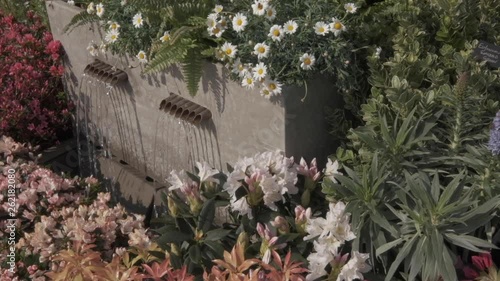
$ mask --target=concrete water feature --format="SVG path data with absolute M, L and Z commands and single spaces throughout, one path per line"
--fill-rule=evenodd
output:
M 63 29 L 81 9 L 59 0 L 46 1 L 51 28 L 55 39 L 61 41 L 65 51 L 64 64 L 66 68 L 64 82 L 70 97 L 77 105 L 76 122 L 78 134 L 88 135 L 87 140 L 80 140 L 79 147 L 87 145 L 90 149 L 80 152 L 80 162 L 89 162 L 91 173 L 100 173 L 118 185 L 112 190 L 118 201 L 127 206 L 143 210 L 165 185 L 165 179 L 172 169 L 192 170 L 196 161 L 206 161 L 216 168 L 225 169 L 227 163 L 233 163 L 240 157 L 268 150 L 282 149 L 287 155 L 310 160 L 317 156 L 320 164 L 326 162 L 326 156 L 334 152 L 336 147 L 332 137 L 328 132 L 325 109 L 341 106 L 341 96 L 335 93 L 334 81 L 319 79 L 308 83 L 308 97 L 302 102 L 304 87 L 284 87 L 281 97 L 272 102 L 260 96 L 257 91 L 248 91 L 228 78 L 228 71 L 220 64 L 206 63 L 198 94 L 194 97 L 189 95 L 180 70 L 176 66 L 155 75 L 142 75 L 143 66 L 132 56 L 120 57 L 104 52 L 93 58 L 86 49 L 90 41 L 100 44 L 103 33 L 96 25 L 79 26 L 69 33 L 64 33 Z

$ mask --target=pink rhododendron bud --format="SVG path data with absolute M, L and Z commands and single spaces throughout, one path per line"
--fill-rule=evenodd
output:
M 271 225 L 274 226 L 278 230 L 280 234 L 285 234 L 290 232 L 290 228 L 288 222 L 285 218 L 281 216 L 276 216 L 278 217 L 275 217 L 274 221 L 271 222 Z
M 308 167 L 307 163 L 304 158 L 301 158 L 300 163 L 298 167 L 298 174 L 305 176 L 307 178 L 311 179 L 312 181 L 316 181 L 320 178 L 321 174 L 318 170 L 316 158 L 314 158 Z
M 38 266 L 36 265 L 32 265 L 28 267 L 27 270 L 30 275 L 34 275 L 38 269 Z
M 478 269 L 482 271 L 484 271 L 492 267 L 493 263 L 492 258 L 490 253 L 482 253 L 476 256 L 472 256 L 472 262 L 476 267 Z
M 305 227 L 306 224 L 308 220 L 311 216 L 311 209 L 307 207 L 307 210 L 303 207 L 299 205 L 295 208 L 295 222 L 298 232 L 302 234 L 306 234 Z

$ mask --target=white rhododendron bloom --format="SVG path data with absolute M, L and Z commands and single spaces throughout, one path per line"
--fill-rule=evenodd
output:
M 116 30 L 112 29 L 107 32 L 105 37 L 105 41 L 109 43 L 113 43 L 116 42 L 119 36 L 119 32 Z
M 254 2 L 255 3 L 251 5 L 253 12 L 254 15 L 263 16 L 266 12 L 266 10 L 268 6 L 268 2 L 264 0 L 257 0 Z
M 112 30 L 116 30 L 116 31 L 120 29 L 118 28 L 122 27 L 116 22 L 112 21 L 108 21 L 109 29 Z
M 102 17 L 104 13 L 105 10 L 103 5 L 102 3 L 98 3 L 100 4 L 96 5 L 96 15 L 100 17 Z
M 255 81 L 253 77 L 249 74 L 246 74 L 242 80 L 241 85 L 247 89 L 253 89 L 255 85 Z
M 291 20 L 289 20 L 284 24 L 284 28 L 283 28 L 285 33 L 288 34 L 293 34 L 297 31 L 298 25 L 295 21 Z
M 226 42 L 222 45 L 221 50 L 222 51 L 223 51 L 225 55 L 231 58 L 234 58 L 237 52 L 238 51 L 236 46 L 228 42 Z
M 371 270 L 371 266 L 366 263 L 369 258 L 369 254 L 364 254 L 357 251 L 353 251 L 350 259 L 342 268 L 337 280 L 344 280 L 349 281 L 360 280 L 364 280 L 363 273 L 367 273 Z
M 335 175 L 342 175 L 342 173 L 338 171 L 339 167 L 339 164 L 337 160 L 333 162 L 331 159 L 328 159 L 328 162 L 324 171 L 324 175 L 325 177 L 330 179 L 332 182 L 337 183 L 337 180 L 335 179 Z
M 169 31 L 165 31 L 163 35 L 160 38 L 161 42 L 164 43 L 170 40 L 171 38 L 170 33 Z
M 135 14 L 132 21 L 135 28 L 139 28 L 143 26 L 144 22 L 143 23 L 143 18 L 141 13 L 137 13 L 136 16 Z
M 98 54 L 98 47 L 94 42 L 90 42 L 87 48 L 87 52 L 88 50 L 90 54 L 92 56 L 97 56 Z
M 92 2 L 88 4 L 87 9 L 87 13 L 89 14 L 93 14 L 95 11 L 95 6 L 93 2 Z
M 346 28 L 342 22 L 338 19 L 334 17 L 333 19 L 332 17 L 332 22 L 330 25 L 330 29 L 334 34 L 335 36 L 339 36 L 342 32 L 346 31 Z
M 216 5 L 214 9 L 212 10 L 216 13 L 221 13 L 223 10 L 223 6 L 221 5 Z
M 238 13 L 233 17 L 232 24 L 234 31 L 239 32 L 243 31 L 247 25 L 248 23 L 247 17 L 245 16 L 241 13 Z
M 196 166 L 198 170 L 198 177 L 200 178 L 200 182 L 214 182 L 218 184 L 219 180 L 214 178 L 215 175 L 219 174 L 219 170 L 211 168 L 211 166 L 206 162 L 196 162 Z
M 165 180 L 171 185 L 168 189 L 169 191 L 180 190 L 184 189 L 187 186 L 193 185 L 197 185 L 197 183 L 192 180 L 187 174 L 184 170 L 182 170 L 178 172 L 175 170 L 170 171 L 170 176 Z
M 252 73 L 255 80 L 259 80 L 265 78 L 267 74 L 267 67 L 263 62 L 259 62 L 252 70 Z
M 272 6 L 268 6 L 265 13 L 265 17 L 269 20 L 271 21 L 275 19 L 276 17 L 276 9 L 273 7 Z
M 315 58 L 314 55 L 309 55 L 308 53 L 304 53 L 300 58 L 301 65 L 300 65 L 302 69 L 307 70 L 313 69 L 312 68 L 315 62 Z
M 318 35 L 322 35 L 322 36 L 326 35 L 329 31 L 329 25 L 324 22 L 317 22 L 314 27 L 315 33 Z
M 253 54 L 257 56 L 259 60 L 263 58 L 267 58 L 269 54 L 270 48 L 268 45 L 263 42 L 264 43 L 258 43 L 254 46 L 254 50 Z
M 284 32 L 281 26 L 277 25 L 273 25 L 270 29 L 268 36 L 274 41 L 281 41 L 284 35 Z
M 350 14 L 356 13 L 357 9 L 357 8 L 354 3 L 348 3 L 344 5 L 344 7 L 347 13 L 352 13 Z
M 241 198 L 247 198 L 246 201 L 250 208 L 254 207 L 261 203 L 273 210 L 277 209 L 275 203 L 284 200 L 283 195 L 287 193 L 291 194 L 295 194 L 299 191 L 295 185 L 297 181 L 297 168 L 292 158 L 288 158 L 280 151 L 268 152 L 257 154 L 253 157 L 240 159 L 234 166 L 234 170 L 228 175 L 228 178 L 223 188 L 230 196 L 230 201 L 236 203 L 241 203 Z M 247 194 L 242 197 L 237 197 L 236 193 L 240 188 L 247 190 Z M 251 218 L 251 211 L 247 215 Z
M 137 55 L 136 57 L 138 58 L 141 63 L 146 63 L 148 62 L 146 53 L 145 52 L 141 50 Z

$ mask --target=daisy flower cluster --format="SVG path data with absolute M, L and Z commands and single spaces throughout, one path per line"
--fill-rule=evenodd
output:
M 241 4 L 228 5 L 226 12 L 226 7 L 218 5 L 213 9 L 213 13 L 209 14 L 206 21 L 208 34 L 213 37 L 220 38 L 221 45 L 215 52 L 215 57 L 219 60 L 227 63 L 226 66 L 231 69 L 235 79 L 246 89 L 258 89 L 261 95 L 268 98 L 282 93 L 284 83 L 280 82 L 280 77 L 291 74 L 282 70 L 293 70 L 307 76 L 309 72 L 318 70 L 317 64 L 321 61 L 312 44 L 307 43 L 303 48 L 297 49 L 295 45 L 303 45 L 295 41 L 305 34 L 315 34 L 319 43 L 322 38 L 331 33 L 335 38 L 347 30 L 343 19 L 336 17 L 331 17 L 331 21 L 318 21 L 311 27 L 304 14 L 295 16 L 291 11 L 296 10 L 289 7 L 289 3 L 274 2 L 270 0 L 256 0 L 249 6 L 240 7 Z M 356 5 L 352 3 L 346 3 L 343 13 L 348 14 L 355 13 L 357 9 Z M 292 49 L 300 53 L 287 54 L 284 62 L 273 62 L 274 57 L 282 56 Z M 229 32 L 228 36 L 222 35 Z
M 314 248 L 314 252 L 307 257 L 310 271 L 305 280 L 315 280 L 328 274 L 325 268 L 330 264 L 332 267 L 331 273 L 338 273 L 337 278 L 328 280 L 353 280 L 358 279 L 363 280 L 363 274 L 371 270 L 371 267 L 366 262 L 370 255 L 353 251 L 351 258 L 347 261 L 348 255 L 341 256 L 340 247 L 346 243 L 344 242 L 350 241 L 356 238 L 355 234 L 353 233 L 349 222 L 350 214 L 345 212 L 346 205 L 343 202 L 329 203 L 329 210 L 325 218 L 321 217 L 312 218 L 308 217 L 305 226 L 307 234 L 303 240 L 313 240 Z
M 280 151 L 256 154 L 254 157 L 241 159 L 234 165 L 233 170 L 228 176 L 227 180 L 222 189 L 229 193 L 231 210 L 235 211 L 244 216 L 253 217 L 252 208 L 256 207 L 263 203 L 268 209 L 277 210 L 276 202 L 285 201 L 285 194 L 298 194 L 298 189 L 295 185 L 297 181 L 297 167 L 292 158 L 288 158 Z

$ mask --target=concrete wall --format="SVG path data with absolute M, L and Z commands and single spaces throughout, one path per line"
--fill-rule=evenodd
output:
M 328 125 L 325 119 L 324 109 L 328 106 L 334 107 L 339 105 L 341 98 L 335 94 L 333 81 L 312 81 L 308 86 L 309 95 L 304 102 L 300 102 L 305 93 L 303 88 L 285 87 L 282 96 L 273 102 L 261 97 L 258 92 L 247 91 L 227 77 L 227 71 L 219 64 L 206 63 L 199 93 L 194 98 L 189 95 L 180 70 L 176 66 L 156 75 L 142 75 L 142 65 L 133 57 L 117 57 L 110 54 L 99 54 L 99 59 L 128 73 L 128 81 L 119 84 L 107 95 L 107 89 L 82 82 L 82 74 L 86 66 L 95 60 L 86 49 L 90 41 L 100 43 L 103 34 L 97 27 L 89 25 L 78 27 L 67 35 L 61 31 L 81 9 L 58 0 L 47 1 L 47 9 L 54 38 L 61 41 L 65 51 L 65 84 L 72 98 L 81 110 L 78 118 L 80 123 L 84 123 L 85 113 L 91 128 L 98 128 L 112 140 L 112 150 L 117 159 L 122 159 L 141 173 L 161 181 L 167 176 L 171 169 L 184 169 L 191 170 L 195 161 L 205 160 L 217 168 L 224 169 L 227 162 L 233 163 L 240 157 L 268 150 L 282 149 L 290 156 L 303 157 L 309 160 L 314 157 L 324 164 L 327 155 L 333 153 L 336 148 L 328 131 Z M 160 102 L 171 93 L 179 95 L 209 109 L 212 113 L 212 119 L 199 125 L 185 124 L 159 110 Z

